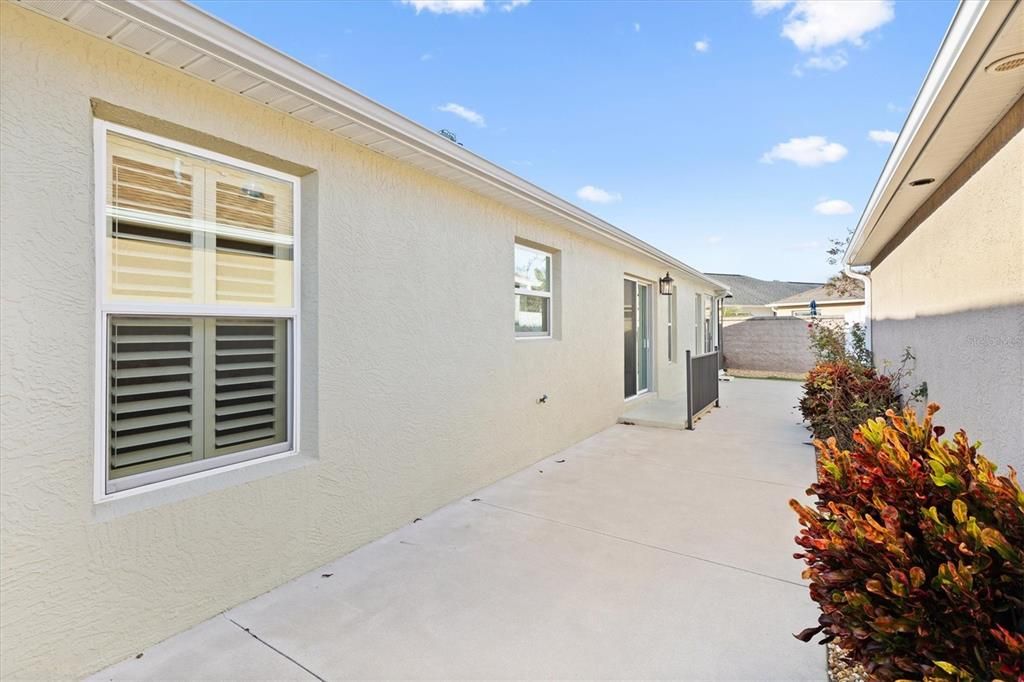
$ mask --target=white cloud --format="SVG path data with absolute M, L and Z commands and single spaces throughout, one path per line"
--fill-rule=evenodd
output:
M 603 189 L 590 185 L 586 185 L 578 189 L 576 193 L 577 197 L 584 200 L 597 203 L 606 204 L 621 201 L 621 194 L 607 191 Z
M 706 237 L 706 242 L 710 245 L 719 244 L 724 238 L 720 235 L 711 235 Z
M 433 54 L 429 52 L 425 53 L 423 53 L 419 58 L 421 62 L 429 61 L 433 59 Z
M 901 113 L 907 110 L 903 107 L 889 101 L 886 106 L 887 110 L 892 113 Z
M 638 32 L 637 33 L 641 31 L 641 26 L 638 22 L 633 24 L 634 32 Z
M 697 52 L 704 53 L 709 51 L 710 47 L 710 42 L 707 38 L 703 40 L 699 40 L 694 43 L 694 48 Z
M 887 130 L 871 130 L 868 134 L 868 139 L 880 144 L 894 144 L 898 137 L 898 132 L 885 129 Z
M 823 200 L 814 206 L 814 212 L 824 215 L 844 215 L 852 213 L 854 209 L 851 204 L 843 200 L 837 199 Z
M 417 14 L 424 11 L 436 14 L 450 14 L 484 12 L 486 8 L 484 0 L 401 0 L 402 3 L 414 7 Z
M 773 12 L 782 8 L 788 4 L 790 0 L 752 0 L 753 11 L 758 15 L 764 15 Z
M 500 6 L 501 12 L 511 12 L 520 7 L 530 4 L 531 0 L 510 0 L 504 3 Z
M 891 21 L 895 16 L 893 0 L 798 0 L 787 16 L 781 35 L 791 40 L 801 51 L 819 50 L 847 42 L 857 46 L 864 45 L 864 35 Z
M 815 55 L 810 57 L 802 63 L 803 68 L 831 71 L 837 71 L 845 67 L 848 63 L 845 52 L 841 50 L 826 56 Z
M 846 156 L 848 150 L 841 144 L 834 142 L 830 142 L 823 136 L 810 136 L 803 138 L 792 138 L 786 142 L 775 145 L 771 150 L 763 155 L 761 159 L 761 163 L 772 163 L 777 160 L 791 161 L 799 166 L 805 166 L 812 167 L 839 161 Z
M 437 108 L 439 111 L 451 113 L 478 127 L 485 127 L 486 123 L 485 118 L 477 112 L 456 103 L 448 103 Z

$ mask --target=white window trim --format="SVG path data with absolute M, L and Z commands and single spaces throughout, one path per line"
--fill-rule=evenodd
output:
M 518 290 L 514 286 L 514 293 L 513 302 L 517 296 L 524 295 L 548 299 L 548 325 L 549 329 L 545 332 L 523 332 L 515 329 L 515 315 L 513 315 L 513 330 L 516 340 L 544 340 L 553 338 L 554 316 L 554 295 L 553 297 L 555 260 L 553 253 L 542 249 L 526 245 L 516 241 L 513 250 L 513 276 L 515 272 L 515 249 L 523 249 L 548 258 L 549 291 Z
M 209 477 L 298 455 L 300 451 L 300 334 L 301 215 L 300 178 L 212 151 L 102 120 L 94 118 L 94 171 L 95 303 L 94 484 L 93 502 L 97 504 L 145 494 Z M 211 304 L 207 305 L 134 302 L 109 302 L 105 300 L 108 277 L 106 251 L 106 197 L 108 184 L 107 139 L 109 133 L 114 133 L 290 183 L 293 188 L 293 260 L 292 307 L 265 308 Z M 107 402 L 107 377 L 109 316 L 125 314 L 151 315 L 276 317 L 288 319 L 288 347 L 287 370 L 290 378 L 287 389 L 288 417 L 288 442 L 223 456 L 217 459 L 179 465 L 155 472 L 136 474 L 139 486 L 108 493 Z M 162 474 L 157 480 L 147 481 L 149 474 Z

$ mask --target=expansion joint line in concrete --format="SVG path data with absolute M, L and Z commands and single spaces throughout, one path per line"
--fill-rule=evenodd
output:
M 750 574 L 800 588 L 807 589 L 804 584 L 770 575 L 733 565 L 643 542 L 574 524 L 480 500 L 477 504 L 484 504 L 493 508 L 572 528 L 594 534 L 659 551 L 725 568 Z
M 230 622 L 268 648 L 297 666 L 321 682 L 327 682 L 327 680 L 314 672 L 287 654 L 270 644 L 247 628 L 225 615 L 224 617 Z

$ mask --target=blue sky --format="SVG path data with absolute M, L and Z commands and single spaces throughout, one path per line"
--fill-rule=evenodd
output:
M 771 279 L 822 280 L 833 272 L 823 256 L 828 238 L 842 236 L 857 220 L 936 50 L 956 7 L 952 0 L 819 2 L 574 2 L 550 0 L 406 0 L 370 2 L 199 0 L 202 8 L 425 126 L 453 130 L 468 148 L 611 222 L 704 271 L 741 273 Z

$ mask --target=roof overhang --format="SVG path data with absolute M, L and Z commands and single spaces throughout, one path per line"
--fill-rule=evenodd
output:
M 554 195 L 362 95 L 182 0 L 17 0 L 20 5 L 197 78 L 216 85 L 384 155 L 406 163 L 517 210 L 628 252 L 643 255 L 724 293 L 728 287 L 627 232 Z
M 917 210 L 985 137 L 1024 92 L 1024 68 L 1003 72 L 986 71 L 986 67 L 999 59 L 1024 51 L 1024 3 L 1020 0 L 962 0 L 864 210 L 844 257 L 844 262 L 855 266 L 870 265 Z M 911 181 L 933 177 L 934 183 L 911 187 Z
M 850 299 L 822 300 L 814 300 L 817 306 L 843 305 L 850 304 L 864 304 L 864 298 Z M 772 303 L 766 305 L 773 308 L 809 307 L 811 300 L 797 302 L 791 301 L 780 301 Z

